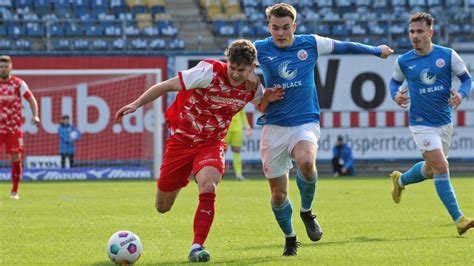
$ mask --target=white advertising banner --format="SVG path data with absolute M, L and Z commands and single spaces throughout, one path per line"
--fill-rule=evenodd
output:
M 354 159 L 385 159 L 420 158 L 420 154 L 413 141 L 406 123 L 406 109 L 402 109 L 391 100 L 388 86 L 397 56 L 393 56 L 385 60 L 373 56 L 355 55 L 333 55 L 320 57 L 315 73 L 315 78 L 322 115 L 322 123 L 320 145 L 317 158 L 325 160 L 332 158 L 332 148 L 338 135 L 344 135 L 346 139 L 353 149 Z M 450 158 L 467 158 L 474 159 L 474 90 L 472 90 L 470 99 L 465 99 L 457 111 L 453 112 L 453 119 L 455 127 Z M 259 150 L 260 127 L 255 125 L 253 136 L 249 139 L 245 138 L 242 150 L 242 159 L 248 161 L 255 161 L 260 160 Z M 223 59 L 218 55 L 200 56 L 178 56 L 175 61 L 176 65 L 175 71 L 179 71 L 193 66 L 202 59 Z M 472 74 L 474 70 L 474 54 L 460 54 Z M 251 105 L 247 105 L 245 110 L 254 123 L 259 115 Z M 232 155 L 228 148 L 226 159 L 231 159 Z M 459 82 L 455 79 L 454 88 L 459 87 Z

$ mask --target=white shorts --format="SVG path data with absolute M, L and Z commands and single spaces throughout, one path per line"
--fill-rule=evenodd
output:
M 427 151 L 431 151 L 437 149 L 442 149 L 446 157 L 448 156 L 450 149 L 452 139 L 453 131 L 453 123 L 439 127 L 421 126 L 409 126 L 410 130 L 416 144 L 419 150 L 423 153 Z
M 320 126 L 316 123 L 310 123 L 292 127 L 283 127 L 275 125 L 264 125 L 262 131 L 260 143 L 260 152 L 262 160 L 263 168 L 266 178 L 269 179 L 286 175 L 293 166 L 291 152 L 299 141 L 305 140 L 314 143 L 318 149 L 318 142 L 320 138 Z

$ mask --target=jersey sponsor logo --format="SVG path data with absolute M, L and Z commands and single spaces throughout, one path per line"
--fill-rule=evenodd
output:
M 426 68 L 422 70 L 420 74 L 420 79 L 423 83 L 427 85 L 431 85 L 435 83 L 437 79 L 436 74 L 431 71 L 430 72 L 430 68 Z
M 288 65 L 289 65 L 291 61 L 285 61 L 281 63 L 278 68 L 278 72 L 280 77 L 287 80 L 291 80 L 295 78 L 297 74 L 297 69 L 292 70 L 292 71 L 288 69 Z
M 307 59 L 308 58 L 308 54 L 306 50 L 302 49 L 303 50 L 299 50 L 297 54 L 298 59 L 302 60 L 303 61 Z
M 445 65 L 445 60 L 440 58 L 441 59 L 437 59 L 436 62 L 436 66 L 440 68 L 444 67 Z

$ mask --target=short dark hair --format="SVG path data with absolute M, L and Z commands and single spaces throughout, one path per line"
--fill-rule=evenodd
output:
M 413 22 L 422 22 L 424 21 L 428 27 L 429 25 L 430 29 L 434 24 L 434 19 L 429 13 L 421 12 L 417 12 L 410 16 L 409 20 L 409 24 L 411 24 Z
M 344 141 L 344 139 L 342 135 L 340 135 L 337 137 L 337 141 Z
M 12 63 L 11 62 L 11 57 L 7 55 L 0 55 L 0 62 Z
M 64 115 L 60 118 L 63 119 L 70 119 L 69 115 Z
M 272 16 L 279 18 L 282 18 L 288 16 L 291 18 L 294 23 L 296 21 L 297 13 L 296 9 L 291 5 L 290 4 L 282 3 L 278 3 L 271 6 L 267 7 L 265 11 L 267 18 L 269 22 Z
M 248 66 L 252 65 L 255 61 L 257 53 L 255 46 L 249 41 L 244 39 L 240 39 L 232 42 L 226 50 L 225 55 L 229 63 L 234 63 L 238 65 L 244 65 Z

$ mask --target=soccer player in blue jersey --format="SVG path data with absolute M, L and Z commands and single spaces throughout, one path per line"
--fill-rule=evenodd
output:
M 395 203 L 400 203 L 402 192 L 407 185 L 421 182 L 427 179 L 434 178 L 434 184 L 439 197 L 447 209 L 457 228 L 457 232 L 461 235 L 474 226 L 474 220 L 465 218 L 459 208 L 450 180 L 449 167 L 447 159 L 453 133 L 453 126 L 451 112 L 470 94 L 471 84 L 471 79 L 465 64 L 456 52 L 452 49 L 433 44 L 431 40 L 433 33 L 433 27 L 434 19 L 428 13 L 416 13 L 409 18 L 409 37 L 414 49 L 400 56 L 396 62 L 390 85 L 391 95 L 395 102 L 405 109 L 410 105 L 409 112 L 409 127 L 417 147 L 421 150 L 424 160 L 417 163 L 404 173 L 395 170 L 391 175 L 392 185 L 392 197 Z M 456 75 L 463 84 L 458 90 L 452 89 L 452 74 Z M 400 88 L 404 80 L 407 80 L 408 88 Z
M 299 244 L 293 229 L 292 220 L 293 206 L 288 196 L 289 170 L 293 167 L 292 160 L 296 161 L 297 169 L 296 182 L 300 192 L 301 200 L 300 215 L 305 225 L 308 236 L 313 241 L 319 241 L 322 236 L 322 231 L 312 211 L 312 204 L 316 187 L 317 173 L 315 161 L 320 135 L 319 119 L 320 113 L 314 77 L 314 69 L 319 56 L 325 54 L 343 54 L 348 53 L 369 54 L 385 58 L 394 52 L 390 47 L 383 45 L 376 47 L 350 42 L 342 42 L 315 35 L 295 35 L 297 13 L 293 6 L 284 3 L 280 3 L 266 8 L 266 14 L 271 37 L 254 42 L 258 52 L 258 61 L 263 72 L 265 87 L 282 87 L 285 92 L 284 99 L 267 104 L 264 100 L 258 108 L 265 113 L 258 120 L 258 124 L 263 125 L 260 147 L 264 173 L 269 182 L 271 193 L 271 207 L 278 223 L 286 238 L 283 256 L 289 256 L 296 255 Z

